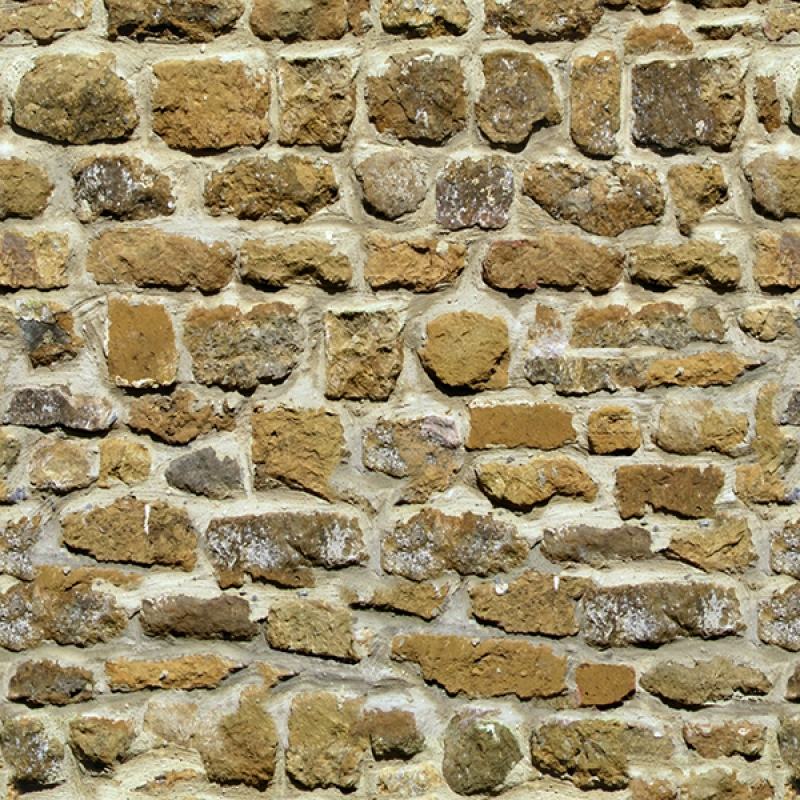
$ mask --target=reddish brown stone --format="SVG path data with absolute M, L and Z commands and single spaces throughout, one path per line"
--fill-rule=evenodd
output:
M 515 695 L 524 701 L 534 697 L 553 697 L 565 691 L 566 657 L 558 657 L 547 647 L 534 645 L 526 641 L 507 639 L 488 639 L 475 644 L 472 639 L 465 637 L 422 634 L 398 636 L 392 641 L 392 657 L 397 660 L 414 662 L 419 665 L 425 680 L 440 685 L 450 694 L 455 695 L 462 692 L 470 698 Z
M 218 291 L 230 282 L 234 272 L 235 256 L 229 245 L 219 242 L 210 245 L 193 238 L 167 233 L 151 228 L 133 228 L 119 227 L 103 233 L 91 242 L 86 264 L 87 269 L 99 284 L 134 284 L 140 287 L 163 286 L 173 289 L 196 287 L 204 292 Z
M 575 678 L 579 695 L 579 704 L 583 707 L 596 707 L 603 708 L 620 704 L 634 694 L 636 686 L 636 675 L 634 669 L 628 666 L 622 665 L 594 663 L 582 663 L 576 669 Z
M 466 247 L 457 243 L 433 239 L 391 239 L 380 234 L 373 234 L 367 241 L 367 260 L 364 270 L 366 280 L 373 289 L 403 288 L 415 292 L 431 292 L 441 285 L 453 283 L 464 268 L 466 261 Z
M 269 130 L 267 115 L 270 95 L 269 82 L 266 76 L 252 74 L 243 62 L 215 59 L 165 61 L 153 65 L 154 86 L 152 94 L 153 116 L 153 129 L 170 147 L 191 151 L 220 150 L 237 146 L 260 145 L 266 140 Z
M 586 288 L 593 292 L 605 292 L 617 284 L 622 277 L 624 258 L 618 251 L 589 242 L 575 236 L 563 235 L 542 231 L 535 239 L 495 242 L 490 248 L 483 265 L 483 276 L 486 283 L 495 288 L 511 292 L 533 291 L 539 286 L 551 286 L 561 289 Z
M 165 595 L 153 600 L 144 599 L 139 618 L 143 630 L 148 636 L 167 637 L 190 637 L 205 640 L 252 640 L 260 631 L 259 625 L 249 620 L 250 606 L 244 598 L 224 595 L 208 599 L 204 599 L 180 595 Z
M 554 637 L 572 636 L 578 633 L 577 602 L 582 596 L 587 584 L 583 579 L 568 577 L 560 579 L 556 576 L 533 572 L 526 572 L 517 580 L 509 584 L 483 583 L 469 591 L 472 602 L 472 615 L 481 622 L 497 626 L 509 633 L 537 634 Z
M 211 403 L 201 405 L 196 395 L 190 391 L 182 389 L 167 397 L 145 397 L 137 399 L 131 404 L 128 425 L 134 432 L 144 432 L 169 444 L 178 445 L 187 444 L 197 438 L 214 430 L 229 431 L 234 429 L 236 422 L 234 412 L 225 405 L 219 414 Z
M 146 565 L 159 564 L 179 567 L 188 571 L 194 567 L 197 538 L 187 512 L 160 501 L 149 503 L 123 496 L 107 506 L 66 515 L 62 520 L 64 544 L 73 549 L 90 554 L 99 561 L 127 562 Z
M 108 301 L 108 327 L 107 354 L 109 377 L 118 386 L 138 388 L 149 388 L 171 385 L 176 380 L 178 364 L 178 354 L 171 317 L 163 305 L 154 303 L 144 303 L 134 304 L 124 299 L 111 297 Z
M 523 403 L 489 405 L 473 404 L 469 407 L 470 417 L 470 433 L 466 445 L 470 449 L 483 449 L 495 446 L 512 448 L 523 447 L 552 450 L 574 441 L 576 433 L 572 423 L 572 413 L 566 406 L 549 403 L 527 404 Z
M 723 486 L 724 474 L 719 467 L 709 466 L 704 469 L 692 466 L 643 465 L 625 465 L 618 468 L 616 493 L 622 518 L 642 517 L 649 505 L 654 511 L 663 511 L 681 516 L 695 518 L 713 516 L 715 501 Z

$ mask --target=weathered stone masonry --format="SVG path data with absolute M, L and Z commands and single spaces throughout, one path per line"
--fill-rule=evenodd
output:
M 792 0 L 171 0 L 0 0 L 0 747 L 0 793 L 53 799 L 434 798 L 497 794 L 509 799 L 603 797 L 638 800 L 791 800 L 800 786 L 800 484 L 800 332 L 800 4 Z

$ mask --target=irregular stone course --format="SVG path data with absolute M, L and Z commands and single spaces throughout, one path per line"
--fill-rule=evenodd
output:
M 227 797 L 411 800 L 616 797 L 620 800 L 796 800 L 800 795 L 800 380 L 800 5 L 789 0 L 0 0 L 0 692 L 0 797 L 204 800 Z

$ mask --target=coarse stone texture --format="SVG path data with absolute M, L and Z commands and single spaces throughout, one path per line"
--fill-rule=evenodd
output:
M 280 39 L 286 42 L 292 42 L 300 40 L 333 40 L 341 38 L 348 31 L 348 0 L 321 0 L 312 4 L 299 4 L 293 0 L 255 0 L 250 20 L 251 27 L 256 36 L 265 39 Z
M 265 75 L 252 73 L 242 61 L 226 61 L 216 58 L 201 60 L 177 60 L 160 62 L 153 66 L 154 86 L 152 94 L 153 112 L 153 129 L 169 147 L 191 151 L 222 150 L 237 146 L 260 145 L 266 140 L 269 130 L 267 116 L 270 96 L 269 83 Z
M 738 720 L 715 725 L 708 723 L 688 723 L 683 726 L 683 736 L 686 744 L 704 758 L 720 758 L 740 755 L 748 760 L 759 759 L 763 753 L 767 732 L 764 726 L 744 720 Z
M 109 399 L 103 396 L 81 395 L 73 395 L 70 389 L 65 386 L 54 385 L 43 387 L 33 387 L 17 389 L 13 394 L 4 419 L 4 424 L 43 428 L 59 427 L 70 430 L 94 433 L 108 430 L 118 417 Z
M 565 690 L 566 657 L 557 657 L 549 647 L 534 645 L 526 641 L 507 639 L 485 639 L 477 643 L 466 637 L 425 634 L 410 634 L 397 637 L 392 641 L 392 657 L 396 660 L 418 663 L 424 680 L 440 685 L 448 694 L 456 695 L 462 692 L 470 698 L 515 695 L 523 700 L 551 697 L 561 694 Z
M 644 516 L 648 506 L 654 511 L 662 511 L 684 517 L 695 518 L 713 516 L 715 501 L 724 483 L 724 473 L 719 467 L 709 466 L 704 469 L 692 466 L 671 466 L 659 464 L 644 464 L 640 465 L 625 465 L 617 468 L 616 493 L 621 517 L 625 519 Z
M 32 69 L 22 76 L 13 100 L 14 123 L 22 129 L 58 142 L 77 145 L 128 138 L 140 122 L 130 87 L 115 71 L 116 61 L 113 55 L 103 54 L 94 57 L 70 54 L 39 56 Z
M 29 478 L 31 485 L 41 490 L 50 491 L 61 494 L 85 488 L 95 480 L 96 476 L 89 453 L 83 444 L 73 440 L 53 439 L 44 438 L 38 442 L 32 452 L 29 470 Z
M 713 59 L 660 60 L 634 66 L 632 73 L 633 138 L 638 144 L 664 151 L 691 151 L 700 146 L 707 145 L 717 149 L 728 149 L 736 136 L 745 110 L 745 90 L 741 64 L 733 59 L 719 58 Z
M 335 695 L 325 692 L 316 692 L 297 695 L 292 702 L 288 726 L 288 746 L 286 752 L 286 769 L 290 779 L 301 787 L 309 789 L 336 787 L 345 791 L 356 789 L 360 778 L 360 768 L 369 746 L 369 738 L 359 724 L 362 699 L 339 700 Z
M 229 246 L 220 242 L 209 245 L 191 237 L 167 233 L 151 228 L 127 228 L 119 227 L 103 233 L 91 242 L 86 265 L 96 282 L 102 284 L 133 284 L 140 287 L 162 286 L 172 289 L 197 288 L 204 292 L 218 291 L 229 283 L 233 275 L 235 258 Z M 137 199 L 135 209 L 146 208 Z
M 273 486 L 276 482 L 326 498 L 332 497 L 334 493 L 329 482 L 344 454 L 344 434 L 338 415 L 322 410 L 300 410 L 281 407 L 269 410 L 262 407 L 255 407 L 250 417 L 252 436 L 251 456 L 255 469 L 255 487 L 264 489 Z
M 75 319 L 70 311 L 56 303 L 31 304 L 22 310 L 17 321 L 30 362 L 34 367 L 47 366 L 76 357 L 86 341 L 75 333 Z
M 737 693 L 749 696 L 758 696 L 768 694 L 772 684 L 763 672 L 748 666 L 734 663 L 729 658 L 717 657 L 707 661 L 697 661 L 691 666 L 668 661 L 658 665 L 643 675 L 640 680 L 641 687 L 668 703 L 690 707 L 697 707 L 729 699 Z
M 723 408 L 709 400 L 678 400 L 668 399 L 660 409 L 656 442 L 663 450 L 684 455 L 695 455 L 707 450 L 712 450 L 729 455 L 734 456 L 741 452 L 748 432 L 748 419 L 746 414 L 737 412 Z
M 366 242 L 367 258 L 364 270 L 365 279 L 373 289 L 403 288 L 415 292 L 432 292 L 442 285 L 453 283 L 465 267 L 467 248 L 460 244 L 443 240 L 414 238 L 394 239 L 375 233 Z
M 236 306 L 225 305 L 210 309 L 199 305 L 191 308 L 184 319 L 184 343 L 192 359 L 192 368 L 195 379 L 204 385 L 217 385 L 227 390 L 252 391 L 262 382 L 276 383 L 285 380 L 296 366 L 305 338 L 295 307 L 284 303 L 255 304 L 246 314 Z
M 31 557 L 33 549 L 40 539 L 42 534 L 41 525 L 42 520 L 41 516 L 30 517 L 24 516 L 6 524 L 0 534 L 0 570 L 4 574 L 23 580 L 32 580 L 36 575 Z M 0 458 L 13 457 L 14 446 L 4 442 L 5 446 L 0 445 Z M 19 442 L 15 439 L 10 439 L 11 442 Z M 5 467 L 3 472 L 9 468 Z
M 758 633 L 761 640 L 768 644 L 774 644 L 787 650 L 794 652 L 800 651 L 800 618 L 798 612 L 800 608 L 800 587 L 794 584 L 782 591 L 777 591 L 759 605 Z
M 294 244 L 274 244 L 259 240 L 245 241 L 240 251 L 241 275 L 244 280 L 264 290 L 278 290 L 296 284 L 309 284 L 319 286 L 329 291 L 345 289 L 352 281 L 353 271 L 350 260 L 346 255 L 339 253 L 333 244 L 308 239 Z
M 136 733 L 133 724 L 126 720 L 117 720 L 90 715 L 86 715 L 71 720 L 69 730 L 69 744 L 75 756 L 90 769 L 101 770 L 109 767 L 116 762 L 125 760 Z
M 533 572 L 526 572 L 517 580 L 499 589 L 495 583 L 480 584 L 470 591 L 472 603 L 472 615 L 481 622 L 498 626 L 508 633 L 537 634 L 554 637 L 572 636 L 578 633 L 577 602 L 582 596 L 587 584 L 583 579 L 569 577 L 560 579 L 557 583 L 552 575 Z
M 213 519 L 209 524 L 205 536 L 210 558 L 216 569 L 219 582 L 223 588 L 242 585 L 245 576 L 287 587 L 307 587 L 315 585 L 311 567 L 323 567 L 329 570 L 359 564 L 366 560 L 362 531 L 355 518 L 328 512 L 276 512 L 259 515 Z
M 744 173 L 750 184 L 752 192 L 752 202 L 755 209 L 766 216 L 781 220 L 787 217 L 800 217 L 800 202 L 798 198 L 798 186 L 800 186 L 800 159 L 791 156 L 783 157 L 776 153 L 766 153 L 749 162 L 744 168 Z
M 241 468 L 236 460 L 228 456 L 219 458 L 212 447 L 201 449 L 173 461 L 166 470 L 165 477 L 168 483 L 173 487 L 217 500 L 225 499 L 242 490 L 243 485 Z
M 189 690 L 217 688 L 230 674 L 241 669 L 243 665 L 232 660 L 215 655 L 192 655 L 161 661 L 149 661 L 121 658 L 105 661 L 105 672 L 109 687 L 112 692 L 132 692 L 148 689 Z
M 771 292 L 793 290 L 800 287 L 800 235 L 791 231 L 784 231 L 778 235 L 767 232 L 760 232 L 754 239 L 756 259 L 753 271 L 753 277 L 762 289 Z
M 206 776 L 210 781 L 225 785 L 242 784 L 265 790 L 275 774 L 278 745 L 278 737 L 274 720 L 262 707 L 260 689 L 246 689 L 240 694 L 237 710 L 220 714 L 221 709 L 199 711 L 197 704 L 180 702 L 148 704 L 144 725 L 164 743 L 170 743 L 196 751 L 202 760 Z M 168 791 L 183 780 L 197 777 L 197 772 L 189 770 L 182 773 L 168 773 L 164 780 L 155 780 L 151 785 L 157 790 L 166 787 Z
M 727 798 L 742 798 L 742 800 L 771 800 L 775 795 L 773 787 L 766 779 L 760 779 L 751 784 L 739 780 L 737 773 L 732 772 L 722 769 L 711 769 L 701 772 L 691 772 L 681 791 L 681 796 L 689 800 L 703 800 L 708 797 Z
M 633 248 L 629 258 L 631 279 L 654 289 L 668 289 L 687 282 L 703 284 L 719 290 L 735 288 L 741 279 L 742 271 L 738 259 L 733 255 L 725 253 L 723 247 L 715 242 L 703 242 L 695 240 L 675 246 L 650 244 Z
M 503 158 L 494 156 L 482 159 L 469 158 L 451 161 L 440 174 L 436 183 L 436 222 L 450 231 L 476 226 L 483 229 L 497 229 L 505 227 L 508 223 L 514 188 L 513 170 Z
M 587 564 L 594 567 L 602 567 L 617 562 L 635 561 L 651 558 L 651 542 L 650 533 L 640 526 L 628 525 L 608 529 L 582 524 L 545 529 L 541 545 L 541 552 L 549 561 L 583 564 Z
M 369 156 L 357 164 L 355 171 L 361 186 L 365 207 L 369 211 L 377 216 L 392 220 L 414 212 L 420 207 L 427 193 L 427 169 L 424 163 L 408 155 L 403 150 L 388 150 Z
M 339 190 L 330 164 L 295 155 L 288 155 L 276 160 L 265 157 L 243 158 L 210 175 L 205 188 L 205 202 L 212 216 L 230 212 L 241 219 L 254 220 L 272 218 L 287 223 L 299 223 L 333 203 L 338 197 Z
M 113 37 L 126 37 L 138 40 L 149 39 L 189 42 L 209 42 L 232 29 L 244 11 L 244 2 L 240 0 L 145 0 L 105 0 L 108 16 L 108 36 Z
M 5 230 L 0 238 L 0 289 L 27 289 L 50 290 L 64 287 L 68 285 L 67 262 L 69 254 L 69 239 L 65 235 L 40 231 L 29 234 L 19 230 Z
M 418 731 L 416 718 L 411 711 L 374 709 L 366 712 L 362 718 L 361 725 L 369 737 L 373 755 L 377 760 L 398 759 L 408 760 L 424 749 L 425 737 Z
M 666 23 L 651 27 L 641 24 L 635 24 L 629 27 L 624 40 L 625 54 L 629 56 L 643 55 L 653 52 L 667 51 L 679 54 L 687 54 L 693 51 L 693 42 L 678 25 Z
M 267 620 L 267 638 L 270 646 L 277 650 L 281 650 L 357 663 L 364 655 L 355 638 L 352 615 L 346 608 L 336 607 L 322 601 L 296 600 L 283 600 L 271 606 Z
M 139 618 L 143 631 L 149 636 L 189 637 L 206 640 L 250 640 L 260 632 L 260 627 L 249 619 L 250 607 L 246 600 L 239 597 L 223 595 L 209 599 L 204 599 L 181 595 L 164 595 L 154 600 L 143 600 Z
M 758 463 L 754 465 L 741 465 L 737 468 L 736 479 L 736 492 L 744 502 L 760 504 L 772 502 L 787 502 L 791 499 L 783 478 L 786 471 L 794 462 L 797 456 L 798 444 L 794 436 L 784 433 L 776 423 L 774 412 L 774 401 L 779 388 L 778 384 L 771 382 L 762 384 L 758 392 L 755 411 L 755 435 L 752 440 L 752 446 L 758 458 Z
M 47 640 L 62 645 L 73 645 L 84 647 L 118 637 L 126 627 L 128 618 L 111 595 L 93 590 L 91 586 L 92 576 L 89 571 L 79 569 L 71 571 L 53 568 L 40 569 L 35 581 L 28 583 L 17 583 L 0 596 L 0 647 L 16 652 L 38 646 Z
M 0 737 L 0 743 L 5 761 L 10 769 L 13 782 L 24 787 L 42 787 L 54 785 L 63 781 L 64 746 L 61 742 L 48 734 L 41 720 L 23 717 L 5 719 Z
M 172 191 L 172 184 L 169 178 L 138 158 L 126 156 L 100 156 L 85 159 L 76 166 L 72 174 L 75 183 L 74 195 L 77 206 L 77 215 L 82 222 L 91 222 L 103 216 L 125 221 L 146 219 L 174 213 L 176 201 Z
M 720 341 L 724 338 L 725 325 L 714 307 L 700 307 L 690 311 L 679 304 L 668 302 L 646 304 L 634 313 L 625 306 L 611 305 L 601 309 L 588 304 L 578 308 L 573 318 L 571 345 L 575 347 L 606 347 L 621 348 L 635 345 L 652 346 L 680 350 L 693 340 Z
M 452 790 L 463 795 L 481 794 L 498 789 L 514 766 L 522 757 L 519 745 L 512 732 L 504 725 L 496 721 L 467 713 L 453 717 L 444 734 L 444 750 L 442 766 L 442 774 Z
M 628 229 L 653 224 L 662 216 L 665 205 L 661 184 L 655 172 L 647 167 L 628 164 L 616 164 L 609 168 L 586 167 L 564 162 L 541 162 L 532 164 L 524 174 L 523 192 L 541 206 L 554 219 L 575 224 L 587 232 L 605 236 L 617 236 Z
M 755 77 L 753 95 L 756 107 L 758 119 L 768 133 L 774 133 L 782 126 L 782 113 L 780 100 L 778 95 L 776 78 L 772 76 L 759 75 Z
M 392 394 L 403 365 L 402 333 L 403 325 L 400 315 L 393 310 L 373 310 L 328 312 L 325 318 L 325 341 L 327 368 L 326 398 L 337 400 L 342 399 L 384 401 Z
M 466 33 L 470 20 L 470 15 L 464 0 L 436 0 L 422 4 L 411 0 L 383 0 L 380 13 L 381 23 L 385 30 L 392 33 L 401 33 L 415 37 L 434 37 L 452 35 L 461 35 Z
M 427 49 L 414 54 L 391 57 L 380 73 L 368 76 L 366 84 L 366 102 L 370 121 L 374 124 L 378 132 L 421 143 L 440 144 L 466 127 L 467 101 L 464 70 L 458 59 L 447 55 L 435 55 Z
M 743 311 L 739 319 L 740 328 L 751 336 L 763 342 L 771 342 L 779 338 L 785 338 L 795 336 L 798 330 L 798 325 L 793 310 L 782 305 L 750 306 Z
M 590 644 L 597 647 L 654 646 L 663 644 L 684 636 L 712 639 L 740 633 L 744 627 L 737 597 L 733 589 L 712 584 L 647 583 L 637 585 L 608 587 L 588 587 L 584 596 L 584 636 Z
M 278 138 L 282 145 L 319 145 L 326 148 L 336 148 L 344 142 L 355 114 L 356 96 L 353 65 L 350 60 L 341 58 L 311 58 L 313 59 L 281 60 L 278 67 L 278 79 L 280 110 Z
M 658 358 L 648 364 L 643 379 L 643 385 L 639 388 L 652 388 L 660 386 L 692 386 L 705 387 L 731 384 L 748 369 L 754 368 L 758 364 L 752 360 L 743 358 L 736 352 L 718 350 L 704 352 L 689 356 L 673 358 Z
M 618 406 L 607 406 L 591 412 L 588 417 L 588 440 L 590 449 L 593 453 L 602 454 L 632 453 L 640 447 L 642 439 L 640 427 L 632 410 L 626 407 Z
M 40 215 L 45 209 L 54 187 L 47 173 L 42 167 L 15 157 L 0 160 L 0 219 L 5 219 L 9 217 L 34 218 Z
M 423 365 L 436 381 L 448 388 L 471 391 L 483 389 L 502 389 L 507 385 L 510 354 L 508 330 L 505 321 L 500 317 L 488 317 L 472 311 L 461 311 L 443 315 L 432 320 L 426 325 L 426 343 L 418 352 Z
M 782 529 L 773 531 L 771 535 L 771 545 L 770 566 L 773 571 L 780 574 L 786 574 L 796 578 L 800 577 L 800 521 L 786 522 Z
M 108 302 L 108 330 L 106 347 L 109 377 L 117 386 L 137 388 L 154 388 L 172 385 L 176 380 L 179 356 L 171 317 L 164 305 L 157 303 L 135 303 L 121 297 L 109 297 Z
M 343 590 L 342 595 L 352 607 L 372 609 L 419 617 L 429 621 L 440 614 L 449 593 L 449 584 L 439 588 L 429 583 L 415 583 L 402 580 L 384 584 L 367 593 Z
M 610 356 L 599 358 L 588 356 L 553 356 L 534 346 L 524 364 L 525 376 L 531 384 L 551 383 L 557 393 L 565 395 L 584 395 L 604 390 L 612 392 L 627 388 L 642 390 L 663 386 L 726 386 L 734 383 L 746 370 L 756 366 L 756 362 L 744 359 L 736 353 L 724 351 L 702 353 L 684 358 L 652 358 L 622 356 L 618 357 Z
M 742 572 L 755 563 L 757 556 L 750 527 L 745 518 L 725 515 L 720 515 L 709 527 L 689 527 L 673 535 L 665 552 L 668 557 L 674 557 L 708 572 L 719 571 L 733 573 Z
M 368 469 L 381 472 L 396 478 L 409 478 L 401 492 L 398 503 L 425 503 L 433 493 L 446 491 L 453 483 L 463 464 L 462 444 L 454 422 L 451 418 L 429 416 L 420 419 L 394 422 L 382 421 L 364 430 L 362 437 L 362 461 Z
M 474 403 L 469 406 L 470 430 L 466 445 L 467 449 L 484 449 L 494 447 L 523 447 L 547 450 L 553 450 L 575 441 L 576 433 L 573 423 L 573 414 L 568 407 L 553 403 L 524 403 L 492 404 Z
M 407 764 L 391 765 L 379 770 L 377 783 L 378 797 L 413 797 L 426 792 L 434 792 L 443 790 L 446 784 L 439 771 L 434 765 L 429 762 Z
M 519 145 L 528 139 L 532 132 L 540 128 L 557 124 L 561 121 L 561 109 L 551 76 L 544 64 L 532 54 L 509 50 L 489 52 L 482 56 L 484 84 L 476 109 L 476 120 L 482 132 L 491 143 L 505 145 Z
M 162 501 L 148 503 L 129 497 L 123 497 L 106 506 L 65 515 L 62 520 L 63 540 L 65 545 L 79 552 L 87 553 L 99 561 L 113 561 L 149 565 L 156 564 L 179 567 L 189 572 L 196 563 L 195 549 L 197 538 L 186 510 L 172 506 Z
M 489 515 L 477 515 L 470 512 L 457 516 L 448 515 L 438 510 L 429 508 L 421 511 L 406 521 L 398 523 L 392 532 L 384 536 L 382 543 L 382 567 L 387 572 L 417 581 L 435 578 L 447 570 L 453 570 L 463 575 L 479 575 L 483 577 L 499 572 L 506 572 L 521 564 L 527 556 L 528 546 L 512 525 L 498 520 Z
M 479 487 L 494 504 L 527 511 L 535 506 L 549 501 L 556 496 L 579 498 L 586 502 L 594 501 L 599 488 L 582 466 L 572 459 L 562 456 L 535 458 L 524 463 L 516 464 L 507 461 L 482 463 L 476 470 Z
M 728 187 L 721 166 L 715 162 L 707 165 L 689 164 L 672 167 L 668 173 L 668 184 L 675 203 L 680 232 L 688 237 L 706 213 L 728 200 Z
M 574 721 L 556 719 L 535 727 L 530 740 L 531 758 L 534 766 L 546 774 L 561 778 L 568 778 L 582 790 L 601 789 L 612 791 L 625 788 L 630 780 L 629 763 L 650 755 L 668 760 L 673 749 L 670 741 L 656 738 L 651 730 L 615 720 L 585 719 Z
M 595 55 L 577 57 L 572 64 L 571 101 L 571 135 L 574 142 L 581 151 L 593 157 L 612 157 L 617 151 L 617 136 L 620 126 L 621 65 L 614 51 L 603 51 Z
M 486 283 L 494 288 L 510 292 L 533 291 L 540 286 L 553 287 L 561 289 L 585 288 L 594 293 L 605 292 L 614 287 L 622 278 L 624 258 L 618 251 L 585 240 L 578 237 L 542 231 L 535 239 L 496 242 L 490 247 L 483 265 L 483 277 Z
M 0 10 L 0 40 L 17 33 L 30 38 L 41 44 L 49 43 L 61 35 L 87 27 L 91 19 L 91 3 L 87 0 L 46 0 L 38 3 L 6 3 Z
M 576 668 L 575 677 L 581 707 L 590 707 L 603 708 L 619 705 L 635 693 L 636 685 L 636 675 L 634 669 L 625 665 L 591 663 L 583 662 Z
M 8 685 L 8 699 L 14 702 L 19 702 L 34 707 L 53 704 L 60 706 L 91 700 L 94 696 L 94 683 L 91 672 L 80 667 L 64 666 L 49 660 L 27 661 L 20 664 L 10 678 Z
M 243 692 L 238 709 L 224 716 L 216 725 L 212 738 L 206 738 L 201 745 L 201 753 L 207 775 L 211 781 L 222 784 L 242 784 L 264 790 L 272 780 L 275 773 L 279 740 L 274 720 L 262 707 L 257 696 Z
M 145 432 L 157 439 L 173 445 L 184 445 L 212 431 L 229 431 L 235 429 L 235 414 L 225 405 L 220 413 L 209 403 L 203 404 L 192 391 L 181 389 L 166 397 L 143 397 L 136 400 L 131 404 L 128 420 L 129 427 L 136 432 Z
M 562 39 L 582 39 L 589 35 L 593 27 L 601 19 L 602 11 L 597 0 L 514 0 L 508 2 L 502 0 L 486 0 L 486 31 L 501 30 L 515 38 L 519 38 L 528 41 L 548 41 Z

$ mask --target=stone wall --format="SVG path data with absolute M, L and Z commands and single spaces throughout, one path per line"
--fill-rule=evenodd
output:
M 794 798 L 800 768 L 800 466 L 796 465 L 799 407 L 800 217 L 800 5 L 790 0 L 154 0 L 1 0 L 0 5 L 0 356 L 3 379 L 0 396 L 0 794 L 48 798 L 442 798 L 500 793 L 507 800 L 600 797 L 666 800 Z

